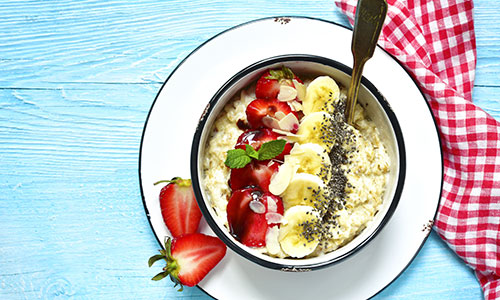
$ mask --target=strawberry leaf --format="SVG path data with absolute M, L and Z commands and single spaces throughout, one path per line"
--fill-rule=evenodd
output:
M 283 74 L 283 77 L 286 79 L 294 79 L 295 76 L 291 69 L 284 66 L 283 66 L 282 70 Z
M 282 71 L 280 70 L 269 70 L 269 73 L 270 75 L 264 78 L 268 79 L 272 79 L 279 80 L 282 78 Z
M 179 285 L 180 285 L 180 289 L 179 287 L 178 292 L 182 292 L 183 290 L 183 285 L 172 277 L 171 278 L 172 282 L 175 283 L 174 288 L 178 286 Z
M 167 272 L 161 272 L 159 273 L 152 278 L 152 280 L 157 281 L 158 281 L 164 278 L 169 275 Z
M 148 261 L 148 264 L 150 268 L 156 261 L 166 258 L 165 257 L 164 255 L 163 255 L 155 255 L 151 257 L 150 257 Z
M 295 76 L 291 69 L 284 66 L 283 66 L 281 70 L 269 70 L 269 75 L 264 78 L 269 79 L 274 79 L 279 81 L 283 79 L 293 79 L 296 77 Z
M 224 164 L 230 168 L 242 168 L 246 166 L 247 164 L 251 162 L 251 157 L 247 154 L 245 150 L 241 149 L 231 149 L 233 150 L 228 150 L 226 160 Z
M 258 160 L 266 160 L 271 159 L 277 156 L 283 152 L 286 142 L 285 140 L 279 139 L 263 143 L 257 152 L 258 152 Z

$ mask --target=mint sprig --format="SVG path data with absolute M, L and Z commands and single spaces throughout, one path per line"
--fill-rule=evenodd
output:
M 259 160 L 268 160 L 274 158 L 283 152 L 286 142 L 287 141 L 279 139 L 277 140 L 269 141 L 262 144 L 259 150 L 255 150 L 251 145 L 245 145 L 245 150 L 241 149 L 236 149 L 228 150 L 225 165 L 231 168 L 243 168 L 254 159 Z

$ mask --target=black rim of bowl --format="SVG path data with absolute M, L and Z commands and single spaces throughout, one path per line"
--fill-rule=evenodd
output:
M 226 82 L 216 93 L 209 102 L 201 117 L 196 129 L 193 140 L 191 152 L 190 164 L 192 184 L 197 202 L 208 224 L 215 233 L 224 243 L 241 256 L 251 261 L 267 268 L 285 271 L 309 271 L 323 268 L 339 262 L 357 252 L 372 240 L 382 229 L 392 216 L 399 202 L 404 184 L 406 171 L 406 161 L 404 141 L 400 126 L 396 116 L 385 99 L 374 85 L 366 78 L 362 77 L 361 83 L 373 94 L 382 107 L 388 118 L 393 128 L 397 143 L 397 148 L 399 152 L 399 172 L 394 196 L 388 210 L 383 218 L 373 232 L 351 250 L 341 255 L 328 260 L 310 264 L 296 265 L 292 265 L 284 263 L 277 263 L 265 260 L 258 257 L 245 250 L 233 241 L 229 239 L 213 218 L 210 212 L 212 208 L 207 206 L 204 200 L 200 186 L 201 182 L 198 172 L 198 158 L 201 138 L 208 118 L 216 104 L 224 93 L 240 80 L 252 72 L 274 64 L 296 61 L 312 62 L 322 64 L 339 70 L 348 75 L 352 74 L 352 69 L 345 65 L 337 61 L 327 58 L 319 56 L 303 54 L 291 54 L 272 57 L 256 62 L 240 71 Z

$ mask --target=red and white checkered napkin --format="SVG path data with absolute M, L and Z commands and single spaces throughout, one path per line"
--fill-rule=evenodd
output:
M 440 131 L 444 158 L 444 182 L 442 196 L 435 226 L 436 231 L 461 258 L 474 269 L 482 287 L 486 299 L 500 299 L 500 124 L 492 117 L 472 103 L 472 91 L 476 60 L 476 50 L 473 17 L 473 2 L 466 0 L 388 0 L 389 7 L 379 44 L 403 64 L 420 85 L 431 107 Z M 337 5 L 353 24 L 357 0 L 335 0 Z

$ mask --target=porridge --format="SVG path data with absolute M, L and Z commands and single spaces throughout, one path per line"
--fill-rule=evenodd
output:
M 366 117 L 363 107 L 357 104 L 353 126 L 346 124 L 344 118 L 345 93 L 331 77 L 323 76 L 312 78 L 303 75 L 303 81 L 287 68 L 266 71 L 255 84 L 244 89 L 226 104 L 214 123 L 205 148 L 202 163 L 202 181 L 209 202 L 219 219 L 237 240 L 270 256 L 297 258 L 311 257 L 330 252 L 348 243 L 368 226 L 381 206 L 390 165 L 389 157 L 374 123 Z

